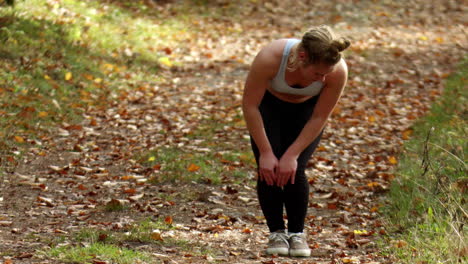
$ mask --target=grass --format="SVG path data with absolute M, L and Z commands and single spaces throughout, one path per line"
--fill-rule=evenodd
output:
M 244 126 L 241 115 L 237 115 L 231 120 L 206 119 L 201 121 L 195 130 L 185 136 L 188 141 L 187 146 L 178 147 L 176 146 L 165 146 L 142 152 L 135 155 L 134 159 L 144 167 L 151 168 L 155 171 L 151 178 L 151 182 L 157 184 L 163 182 L 179 182 L 188 183 L 192 182 L 214 184 L 218 184 L 226 182 L 233 183 L 244 183 L 254 168 L 255 162 L 250 146 L 250 142 L 246 140 L 239 146 L 238 140 L 226 139 L 226 127 L 231 128 Z
M 122 203 L 121 201 L 113 199 L 114 200 L 109 201 L 104 207 L 104 211 L 109 212 L 119 212 L 124 211 L 128 209 L 128 206 Z
M 66 263 L 96 263 L 97 260 L 106 261 L 111 261 L 112 263 L 125 264 L 146 263 L 150 263 L 151 259 L 147 254 L 135 251 L 101 243 L 94 243 L 87 246 L 78 246 L 80 247 L 65 246 L 53 249 L 49 251 L 48 255 L 54 258 L 57 258 Z
M 133 242 L 138 244 L 153 245 L 153 247 L 177 248 L 178 252 L 187 251 L 194 253 L 193 248 L 199 248 L 200 255 L 214 254 L 213 250 L 202 245 L 184 240 L 171 237 L 162 237 L 161 233 L 175 230 L 175 227 L 164 219 L 160 219 L 154 220 L 147 219 L 138 223 L 125 227 L 121 230 L 117 231 L 90 229 L 83 229 L 75 234 L 70 238 L 70 242 L 63 246 L 63 239 L 59 238 L 55 243 L 51 242 L 52 246 L 50 250 L 41 253 L 43 256 L 50 257 L 68 263 L 92 263 L 97 260 L 106 261 L 113 263 L 153 263 L 149 253 L 142 250 L 133 250 L 128 248 L 128 246 L 123 247 L 122 245 L 131 245 Z
M 53 5 L 51 1 L 19 1 L 14 11 L 0 8 L 0 56 L 3 69 L 0 73 L 0 104 L 2 104 L 2 113 L 6 118 L 2 119 L 3 137 L 11 144 L 11 135 L 20 135 L 26 138 L 37 133 L 52 122 L 57 123 L 63 121 L 74 122 L 86 108 L 107 98 L 110 92 L 117 90 L 144 79 L 149 82 L 159 80 L 156 73 L 160 68 L 158 60 L 162 53 L 152 51 L 147 45 L 152 42 L 156 45 L 170 45 L 173 39 L 159 37 L 169 31 L 177 32 L 177 25 L 172 24 L 156 27 L 149 21 L 134 18 L 124 10 L 115 7 L 104 10 L 97 3 L 77 1 L 58 1 Z M 146 41 L 140 41 L 140 37 L 147 38 L 144 34 L 153 36 Z M 152 63 L 138 63 L 139 60 Z M 144 72 L 155 73 L 147 76 Z M 102 34 L 104 29 L 108 34 Z M 140 54 L 137 59 L 134 54 Z
M 171 65 L 181 65 L 177 58 L 191 52 L 191 48 L 199 44 L 198 40 L 217 34 L 223 25 L 215 20 L 239 15 L 239 6 L 234 1 L 224 4 L 213 4 L 208 1 L 191 0 L 174 2 L 162 8 L 147 6 L 142 1 L 40 0 L 17 1 L 14 8 L 0 8 L 0 185 L 5 174 L 13 172 L 22 155 L 32 147 L 36 148 L 38 155 L 46 155 L 41 150 L 51 138 L 50 128 L 62 127 L 82 121 L 85 113 L 92 108 L 106 109 L 108 102 L 118 100 L 127 90 L 163 84 L 170 81 L 164 71 Z M 147 221 L 134 226 L 123 232 L 116 232 L 93 230 L 84 230 L 74 237 L 61 237 L 47 243 L 54 247 L 44 254 L 64 262 L 91 263 L 99 258 L 114 263 L 137 263 L 147 260 L 147 254 L 122 248 L 119 243 L 136 241 L 150 244 L 170 246 L 189 251 L 194 245 L 187 241 L 169 238 L 159 241 L 153 231 L 173 228 L 157 222 Z M 161 174 L 165 179 L 212 182 L 221 182 L 220 175 L 243 174 L 237 171 L 237 163 L 244 159 L 242 154 L 224 154 L 214 155 L 190 154 L 174 148 L 167 148 L 147 154 L 144 164 L 150 166 L 162 165 Z M 110 212 L 127 210 L 121 203 L 109 203 L 102 209 Z M 241 34 L 233 27 L 222 29 L 233 34 Z M 211 251 L 197 244 L 201 255 Z M 149 156 L 158 154 L 158 160 L 148 161 Z M 192 169 L 186 170 L 193 164 Z M 188 158 L 190 163 L 183 159 Z
M 17 1 L 14 8 L 0 7 L 0 155 L 0 176 L 6 171 L 12 171 L 21 155 L 30 145 L 40 149 L 50 134 L 50 128 L 62 124 L 76 123 L 83 119 L 83 114 L 90 108 L 105 108 L 108 102 L 117 98 L 125 90 L 141 87 L 149 87 L 167 82 L 161 70 L 171 65 L 178 65 L 177 56 L 190 53 L 190 47 L 195 45 L 201 34 L 217 34 L 216 23 L 209 23 L 213 19 L 222 19 L 225 15 L 235 16 L 240 14 L 238 5 L 231 3 L 221 6 L 209 4 L 209 1 L 178 1 L 164 8 L 146 5 L 141 1 L 28 0 L 30 1 Z M 187 46 L 179 45 L 186 42 Z
M 137 159 L 140 163 L 149 168 L 153 168 L 156 172 L 152 175 L 151 182 L 156 184 L 163 182 L 193 182 L 213 184 L 219 184 L 228 179 L 231 182 L 243 182 L 251 169 L 252 155 L 250 152 L 240 153 L 226 152 L 224 153 L 216 151 L 214 145 L 206 152 L 196 152 L 174 147 L 166 147 L 160 148 L 141 154 Z
M 94 243 L 85 247 L 75 247 L 67 246 L 51 249 L 48 255 L 55 258 L 58 258 L 66 263 L 96 263 L 97 260 L 105 260 L 110 261 L 113 263 L 125 264 L 144 263 L 150 263 L 151 257 L 147 254 L 128 249 L 120 248 L 112 245 L 108 245 L 100 243 Z
M 432 107 L 429 114 L 413 126 L 414 133 L 411 139 L 405 143 L 404 150 L 397 171 L 397 177 L 392 186 L 389 196 L 390 201 L 386 209 L 386 216 L 390 224 L 393 242 L 392 253 L 403 263 L 465 263 L 468 259 L 468 247 L 466 237 L 468 229 L 466 225 L 468 217 L 467 198 L 468 186 L 467 161 L 467 97 L 468 59 L 459 66 L 459 71 L 447 80 L 444 94 Z
M 165 222 L 164 219 L 158 219 L 154 221 L 150 219 L 146 219 L 135 224 L 123 228 L 121 232 L 116 232 L 100 230 L 88 229 L 84 229 L 76 234 L 74 240 L 77 242 L 96 243 L 99 242 L 113 244 L 118 244 L 127 241 L 149 242 L 149 243 L 153 242 L 157 243 L 159 240 L 154 238 L 153 234 L 155 230 L 162 231 L 167 231 L 175 229 L 173 225 Z

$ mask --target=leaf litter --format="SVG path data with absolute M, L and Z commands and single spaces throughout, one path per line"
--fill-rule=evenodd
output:
M 2 193 L 0 221 L 1 250 L 5 263 L 56 263 L 40 256 L 36 250 L 48 249 L 44 238 L 75 233 L 85 227 L 100 230 L 123 231 L 145 218 L 160 219 L 172 229 L 166 230 L 153 230 L 150 238 L 163 244 L 141 244 L 135 249 L 143 248 L 164 263 L 392 263 L 391 257 L 383 256 L 374 239 L 387 233 L 378 213 L 384 202 L 382 196 L 393 177 L 392 168 L 396 163 L 400 144 L 411 136 L 411 123 L 427 111 L 432 101 L 442 92 L 444 80 L 451 72 L 466 48 L 466 22 L 461 15 L 466 8 L 458 1 L 436 1 L 432 4 L 422 0 L 399 2 L 343 1 L 294 1 L 251 1 L 242 9 L 249 18 L 242 21 L 233 21 L 226 17 L 208 30 L 200 30 L 199 36 L 177 47 L 162 47 L 166 54 L 160 62 L 166 69 L 162 72 L 167 82 L 155 85 L 142 81 L 136 87 L 116 95 L 117 99 L 104 108 L 87 108 L 84 123 L 77 125 L 61 124 L 50 137 L 43 140 L 44 153 L 32 152 L 25 157 L 11 177 Z M 351 70 L 348 85 L 326 129 L 321 145 L 310 161 L 308 173 L 311 190 L 306 230 L 313 253 L 311 259 L 295 259 L 264 256 L 263 251 L 267 238 L 266 226 L 257 202 L 253 176 L 247 177 L 240 183 L 224 176 L 220 185 L 181 182 L 154 184 L 150 182 L 150 177 L 165 167 L 160 163 L 148 169 L 134 160 L 134 154 L 165 146 L 174 146 L 202 153 L 213 151 L 237 152 L 249 150 L 246 131 L 239 117 L 243 80 L 256 51 L 270 39 L 296 36 L 311 17 L 315 23 L 335 23 L 338 31 L 353 39 L 352 51 L 345 56 Z M 204 120 L 214 120 L 223 125 L 212 138 L 189 138 Z M 191 247 L 183 248 L 163 243 L 172 240 L 188 241 Z M 192 163 L 184 169 L 197 174 L 201 164 Z M 406 241 L 396 241 L 387 246 L 405 247 Z M 74 74 L 67 72 L 63 78 L 70 81 Z M 17 135 L 14 139 L 21 144 L 26 140 Z M 216 148 L 218 142 L 224 142 L 223 151 Z M 214 21 L 197 21 L 200 26 Z M 225 34 L 227 29 L 241 34 Z M 95 263 L 107 263 L 96 258 Z

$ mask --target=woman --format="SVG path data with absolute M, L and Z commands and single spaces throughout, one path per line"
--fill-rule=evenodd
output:
M 330 27 L 322 25 L 308 30 L 301 39 L 282 39 L 271 42 L 258 53 L 253 62 L 245 84 L 242 107 L 248 130 L 251 136 L 252 147 L 257 163 L 259 176 L 257 186 L 259 201 L 270 231 L 269 240 L 266 253 L 302 257 L 308 257 L 311 253 L 303 230 L 308 205 L 309 187 L 305 172 L 306 165 L 319 142 L 326 122 L 341 95 L 347 80 L 347 66 L 341 55 L 342 51 L 349 47 L 350 42 L 343 38 L 336 38 Z M 288 220 L 286 232 L 283 217 L 283 206 L 285 206 Z

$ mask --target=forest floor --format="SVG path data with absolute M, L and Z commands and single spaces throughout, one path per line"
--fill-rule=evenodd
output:
M 123 241 L 121 247 L 147 252 L 159 263 L 394 263 L 394 259 L 386 254 L 386 248 L 399 245 L 386 239 L 386 226 L 379 213 L 385 206 L 384 194 L 393 178 L 392 167 L 397 164 L 400 146 L 411 134 L 411 124 L 425 113 L 443 89 L 444 81 L 466 53 L 466 8 L 461 1 L 429 1 L 419 0 L 397 1 L 252 1 L 243 8 L 246 19 L 235 21 L 229 17 L 205 22 L 214 33 L 201 36 L 172 49 L 174 60 L 185 62 L 180 66 L 173 66 L 162 71 L 167 82 L 158 86 L 142 86 L 121 94 L 105 108 L 89 108 L 82 124 L 64 124 L 52 129 L 51 136 L 41 142 L 46 146 L 40 156 L 33 148 L 9 176 L 0 201 L 0 258 L 7 263 L 62 263 L 40 254 L 61 238 L 61 245 L 74 245 L 70 237 L 83 229 L 125 233 L 131 226 L 147 219 L 164 222 L 172 228 L 158 230 L 157 243 L 141 241 Z M 226 153 L 248 153 L 250 147 L 240 110 L 243 82 L 255 53 L 270 40 L 286 37 L 300 37 L 305 26 L 332 23 L 338 33 L 351 39 L 352 45 L 346 57 L 350 73 L 348 85 L 326 129 L 321 145 L 311 159 L 308 173 L 311 189 L 306 231 L 313 256 L 305 259 L 266 256 L 263 252 L 269 235 L 256 198 L 254 164 L 242 156 L 236 161 L 223 160 L 227 171 L 243 166 L 252 171 L 241 178 L 223 176 L 219 183 L 180 181 L 153 184 L 150 179 L 158 176 L 159 166 L 146 167 L 134 159 L 135 154 L 164 146 L 176 147 L 202 154 L 213 151 L 222 156 Z M 212 120 L 220 126 L 207 138 L 200 134 L 196 139 L 189 133 L 199 129 L 202 120 Z M 104 210 L 113 204 L 125 206 L 124 210 Z M 198 167 L 194 164 L 188 170 L 197 174 Z M 240 34 L 220 34 L 233 31 Z M 165 134 L 158 133 L 163 127 Z M 176 241 L 185 241 L 183 246 Z

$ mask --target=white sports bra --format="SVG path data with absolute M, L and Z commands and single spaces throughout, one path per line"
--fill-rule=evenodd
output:
M 277 92 L 289 94 L 309 96 L 315 96 L 319 94 L 324 85 L 323 82 L 317 81 L 312 83 L 308 86 L 303 88 L 295 88 L 291 87 L 286 83 L 285 78 L 285 72 L 288 58 L 291 48 L 295 44 L 301 41 L 297 39 L 288 39 L 284 49 L 281 64 L 279 70 L 274 78 L 271 82 L 272 89 Z

